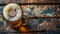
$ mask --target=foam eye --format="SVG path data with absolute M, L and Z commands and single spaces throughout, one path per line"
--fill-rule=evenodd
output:
M 6 5 L 3 11 L 3 14 L 6 20 L 12 21 L 16 21 L 20 18 L 22 18 L 22 12 L 21 7 L 17 4 L 13 3 L 9 3 L 11 4 Z

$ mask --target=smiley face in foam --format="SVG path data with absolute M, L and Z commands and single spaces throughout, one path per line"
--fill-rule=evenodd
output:
M 20 6 L 14 3 L 11 3 L 7 5 L 6 6 L 3 11 L 3 14 L 6 20 L 11 21 L 16 21 L 20 18 L 22 17 L 22 11 Z

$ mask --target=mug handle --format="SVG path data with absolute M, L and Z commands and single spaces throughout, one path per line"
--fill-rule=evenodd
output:
M 27 16 L 23 16 L 22 21 L 22 25 L 27 25 L 29 21 L 29 18 Z M 25 18 L 25 22 L 23 21 Z

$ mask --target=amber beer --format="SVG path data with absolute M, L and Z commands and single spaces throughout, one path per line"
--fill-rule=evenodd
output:
M 15 28 L 20 31 L 23 32 L 27 32 L 27 28 L 23 25 L 21 25 L 22 22 L 20 18 L 19 20 L 18 20 L 14 22 L 10 22 L 10 25 L 14 28 Z

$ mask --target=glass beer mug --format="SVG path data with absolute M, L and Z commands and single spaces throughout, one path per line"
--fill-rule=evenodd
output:
M 6 5 L 3 11 L 4 18 L 6 19 L 7 23 L 8 23 L 12 26 L 11 27 L 15 28 L 20 31 L 24 32 L 28 32 L 27 31 L 26 27 L 23 26 L 27 24 L 28 23 L 23 23 L 22 20 L 22 11 L 21 7 L 17 4 L 13 3 L 9 3 L 11 4 Z M 22 26 L 21 27 L 21 25 L 22 25 Z

